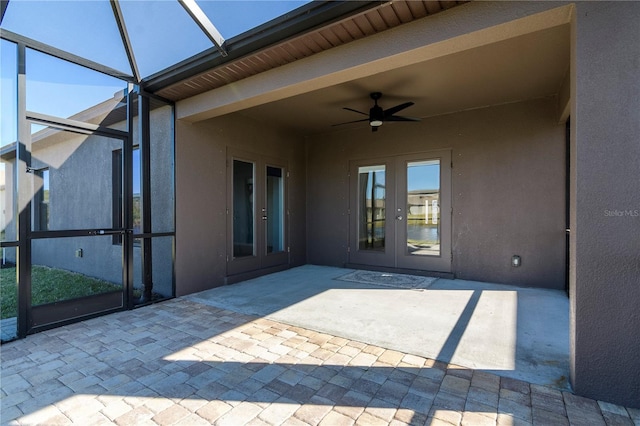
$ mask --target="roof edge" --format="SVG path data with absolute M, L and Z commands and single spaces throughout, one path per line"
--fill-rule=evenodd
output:
M 314 1 L 277 18 L 230 39 L 225 44 L 229 55 L 224 56 L 214 47 L 145 78 L 141 83 L 145 90 L 153 93 L 185 79 L 195 76 L 210 69 L 240 58 L 251 53 L 322 26 L 328 25 L 345 17 L 357 14 L 386 3 L 386 1 L 376 0 L 372 1 Z

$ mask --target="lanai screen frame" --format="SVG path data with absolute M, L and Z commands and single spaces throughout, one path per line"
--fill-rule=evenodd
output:
M 227 43 L 204 14 L 200 13 L 197 3 L 191 0 L 177 0 L 187 13 L 213 44 L 213 47 L 146 77 L 140 75 L 129 36 L 118 0 L 109 0 L 132 73 L 128 74 L 44 43 L 0 28 L 0 38 L 16 43 L 23 50 L 22 59 L 24 64 L 24 48 L 30 48 L 65 61 L 120 79 L 128 83 L 127 109 L 128 135 L 127 150 L 132 146 L 134 112 L 132 107 L 134 98 L 138 100 L 141 147 L 149 145 L 149 99 L 156 99 L 171 106 L 172 157 L 173 223 L 172 232 L 154 233 L 150 227 L 150 218 L 146 208 L 142 232 L 128 239 L 141 238 L 146 249 L 154 237 L 172 237 L 172 297 L 176 295 L 175 270 L 175 235 L 176 215 L 175 180 L 175 103 L 154 94 L 155 90 L 168 86 L 178 80 L 192 76 L 204 69 L 210 69 L 220 63 L 233 60 L 271 44 L 320 26 L 380 5 L 383 1 L 349 2 L 313 1 L 293 11 L 234 37 Z M 32 332 L 39 331 L 28 328 L 26 311 L 30 308 L 30 268 L 19 268 L 19 311 L 24 313 L 18 317 L 18 337 L 23 337 Z M 2 242 L 2 247 L 19 247 L 21 265 L 30 265 L 30 250 L 25 250 L 25 246 L 30 246 L 30 223 L 31 207 L 29 202 L 18 217 L 19 225 L 18 242 Z M 127 264 L 123 268 L 126 302 L 123 309 L 132 308 L 132 247 L 128 245 Z M 18 110 L 19 132 L 18 141 L 28 132 L 26 123 L 28 119 L 24 99 L 24 77 L 19 89 L 22 96 Z M 33 119 L 60 127 L 66 126 L 87 131 L 87 125 L 66 122 L 58 117 L 30 116 Z M 149 154 L 142 158 L 143 172 L 148 178 L 151 168 Z M 127 215 L 131 216 L 132 194 L 125 195 Z M 9 0 L 1 2 L 0 23 L 9 5 Z M 142 256 L 145 271 L 151 271 L 151 258 Z M 123 168 L 131 179 L 131 157 Z M 142 179 L 148 185 L 142 191 L 144 197 L 150 193 L 149 179 Z M 125 228 L 130 229 L 131 217 L 125 217 Z M 106 129 L 88 127 L 93 131 L 101 131 Z
M 14 210 L 22 203 L 17 215 L 17 240 L 0 242 L 0 248 L 18 248 L 16 259 L 18 303 L 16 338 L 23 338 L 32 333 L 116 311 L 142 306 L 152 303 L 151 293 L 152 289 L 146 282 L 152 283 L 152 265 L 151 246 L 154 238 L 171 237 L 171 294 L 159 300 L 176 297 L 175 275 L 175 228 L 176 224 L 175 181 L 175 102 L 144 91 L 137 82 L 135 77 L 37 41 L 0 28 L 0 38 L 15 44 L 17 54 L 16 87 L 17 139 L 15 145 L 16 165 L 13 169 L 15 186 L 9 189 L 13 192 Z M 123 225 L 126 232 L 118 232 L 114 230 L 95 230 L 104 233 L 123 234 L 123 261 L 122 265 L 123 299 L 121 307 L 104 310 L 41 325 L 33 325 L 31 293 L 32 240 L 41 238 L 87 236 L 86 230 L 67 230 L 40 232 L 31 230 L 32 200 L 30 189 L 18 178 L 20 173 L 28 173 L 25 164 L 30 164 L 31 153 L 21 141 L 31 140 L 30 123 L 37 123 L 59 129 L 92 135 L 100 135 L 123 140 L 123 150 L 130 154 L 123 156 Z M 26 52 L 28 48 L 53 57 L 123 81 L 126 86 L 126 132 L 108 127 L 30 111 L 26 107 Z M 151 224 L 151 160 L 150 152 L 151 140 L 150 123 L 150 99 L 158 101 L 171 108 L 170 120 L 171 167 L 170 176 L 173 206 L 171 214 L 171 232 L 153 232 Z M 142 232 L 133 234 L 133 173 L 134 119 L 138 116 L 138 136 L 141 158 Z M 142 298 L 136 302 L 133 297 L 134 262 L 133 249 L 135 238 L 142 241 L 141 259 L 144 290 Z M 2 2 L 2 15 L 6 9 L 7 2 Z M 82 298 L 75 303 L 82 304 Z

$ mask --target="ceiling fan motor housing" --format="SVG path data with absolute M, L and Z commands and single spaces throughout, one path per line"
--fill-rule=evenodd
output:
M 377 104 L 377 100 L 381 98 L 382 94 L 381 92 L 374 92 L 369 95 L 374 101 L 374 106 L 370 109 L 369 118 L 369 122 L 374 131 L 377 130 L 377 127 L 381 126 L 384 120 L 384 110 Z
M 382 108 L 376 104 L 377 105 L 373 106 L 370 110 L 369 117 L 369 122 L 371 126 L 376 127 L 381 126 L 384 120 L 384 112 Z

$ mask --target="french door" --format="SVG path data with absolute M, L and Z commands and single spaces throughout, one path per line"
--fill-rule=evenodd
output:
M 351 162 L 350 179 L 350 244 L 349 263 L 382 267 L 445 272 L 451 272 L 451 153 L 447 150 L 435 152 Z
M 227 276 L 288 264 L 289 258 L 287 239 L 287 189 L 286 180 L 287 172 L 285 162 L 241 151 L 230 151 L 228 157 L 227 238 Z

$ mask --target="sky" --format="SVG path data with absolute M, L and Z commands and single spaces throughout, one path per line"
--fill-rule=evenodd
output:
M 131 72 L 109 1 L 103 0 L 59 1 L 11 0 L 2 23 L 3 28 L 122 71 Z M 176 0 L 119 0 L 141 75 L 147 76 L 214 46 Z M 307 1 L 281 0 L 277 1 L 265 0 L 197 0 L 198 4 L 224 38 L 229 39 L 305 4 Z
M 10 0 L 2 24 L 2 28 L 124 72 L 132 74 L 110 4 L 108 0 L 45 1 L 35 0 Z M 176 0 L 119 0 L 138 66 L 143 78 L 214 46 Z M 124 82 L 70 63 L 55 59 L 35 51 L 27 50 L 27 110 L 66 118 L 107 99 L 127 87 Z M 222 36 L 227 40 L 301 6 L 309 2 L 288 0 L 273 1 L 269 0 L 196 0 Z M 16 50 L 12 43 L 2 40 L 0 54 L 2 102 L 0 108 L 1 144 L 15 142 L 15 86 Z
M 409 163 L 406 170 L 407 176 L 407 191 L 428 191 L 440 188 L 440 166 L 438 160 L 431 160 L 421 162 Z M 381 199 L 385 197 L 386 174 L 384 166 L 380 165 L 381 166 L 361 167 L 359 173 L 369 173 L 369 177 L 367 183 L 366 193 L 368 197 L 371 191 L 372 181 L 372 172 L 375 172 L 376 181 L 376 185 L 379 186 L 376 190 L 376 197 Z
M 424 164 L 416 164 L 407 168 L 407 183 L 409 191 L 422 190 L 428 190 L 439 189 L 440 185 L 440 168 L 438 163 L 431 161 Z
M 66 118 L 113 97 L 118 92 L 123 92 L 127 86 L 126 82 L 50 56 L 27 48 L 26 55 L 27 72 L 26 85 L 26 109 L 30 111 Z M 1 101 L 0 108 L 0 140 L 2 145 L 14 142 L 16 138 L 17 111 L 16 104 L 16 49 L 12 43 L 2 40 L 0 56 L 1 63 L 0 86 Z
M 16 121 L 17 107 L 15 103 L 17 86 L 15 74 L 16 62 L 15 51 L 11 48 L 12 44 L 0 39 L 0 146 L 3 146 L 16 140 Z

